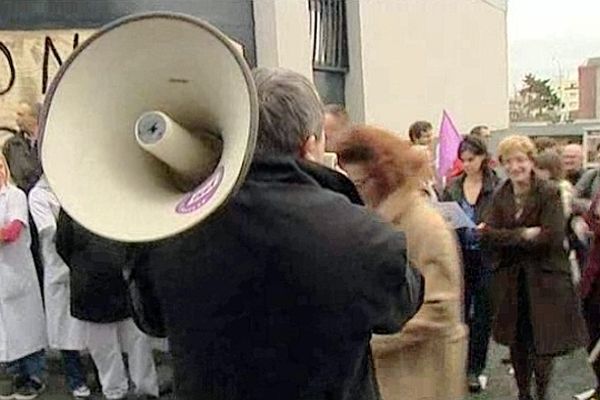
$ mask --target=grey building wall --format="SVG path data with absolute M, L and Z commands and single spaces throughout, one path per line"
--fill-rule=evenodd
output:
M 251 0 L 0 0 L 0 30 L 25 30 L 79 28 L 97 28 L 115 19 L 134 13 L 152 11 L 169 11 L 185 13 L 202 18 L 211 23 L 244 46 L 246 57 L 251 66 L 256 65 L 256 56 L 254 34 L 253 5 Z

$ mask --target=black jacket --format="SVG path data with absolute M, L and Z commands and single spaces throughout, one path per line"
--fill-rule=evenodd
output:
M 81 320 L 98 323 L 108 323 L 120 321 L 130 317 L 131 313 L 127 288 L 123 274 L 128 257 L 127 245 L 102 238 L 88 231 L 68 216 L 65 212 L 61 210 L 57 224 L 56 246 L 59 254 L 70 268 L 71 308 L 72 316 Z
M 495 190 L 499 183 L 499 179 L 494 171 L 489 169 L 484 172 L 481 192 L 480 193 L 475 205 L 477 217 L 476 223 L 482 222 L 489 208 Z M 447 201 L 460 202 L 464 196 L 463 185 L 467 175 L 463 172 L 463 173 L 450 182 L 448 184 L 442 197 L 443 201 Z
M 11 172 L 11 176 L 15 184 L 27 194 L 38 181 L 42 173 L 41 163 L 38 156 L 37 146 L 30 143 L 23 132 L 17 132 L 14 136 L 7 140 L 3 147 L 3 154 L 6 159 Z
M 290 159 L 263 159 L 254 163 L 240 191 L 219 214 L 186 233 L 147 250 L 144 262 L 136 266 L 136 272 L 146 282 L 152 282 L 163 311 L 175 365 L 176 396 L 180 399 L 245 400 L 283 399 L 290 400 L 367 400 L 379 398 L 372 370 L 369 342 L 372 333 L 395 333 L 415 314 L 422 302 L 423 282 L 417 272 L 407 266 L 405 237 L 361 207 L 352 204 L 347 197 L 321 185 L 357 195 L 350 182 L 343 175 L 315 166 Z

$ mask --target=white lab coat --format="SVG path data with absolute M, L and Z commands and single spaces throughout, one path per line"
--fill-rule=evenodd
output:
M 43 176 L 29 193 L 29 207 L 39 235 L 40 250 L 44 268 L 44 293 L 46 313 L 48 342 L 51 348 L 62 350 L 84 350 L 87 346 L 87 325 L 82 321 L 71 316 L 70 309 L 70 284 L 69 269 L 57 252 L 55 244 L 56 226 L 60 206 L 56 197 L 50 188 L 44 176 Z
M 24 192 L 9 183 L 0 189 L 0 226 L 4 226 L 14 220 L 22 222 L 24 226 L 18 239 L 11 243 L 0 243 L 0 362 L 14 361 L 45 348 L 46 344 L 46 334 L 45 321 L 42 300 L 38 280 L 30 247 L 31 240 L 28 221 L 27 197 Z

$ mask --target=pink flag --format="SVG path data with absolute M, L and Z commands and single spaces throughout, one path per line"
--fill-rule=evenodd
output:
M 459 146 L 462 140 L 462 138 L 447 112 L 444 109 L 443 116 L 440 128 L 438 158 L 438 176 L 441 178 L 445 177 L 446 175 L 452 167 L 457 158 L 457 154 Z

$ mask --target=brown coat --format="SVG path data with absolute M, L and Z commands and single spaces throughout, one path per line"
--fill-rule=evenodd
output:
M 578 299 L 572 283 L 568 258 L 563 246 L 565 231 L 565 222 L 559 189 L 555 184 L 534 178 L 529 196 L 525 201 L 523 212 L 520 217 L 516 218 L 516 208 L 511 182 L 507 181 L 498 189 L 494 196 L 487 216 L 485 220 L 488 226 L 483 233 L 483 243 L 493 256 L 494 273 L 492 281 L 492 299 L 494 312 L 493 327 L 493 336 L 498 343 L 509 346 L 515 342 L 518 315 L 518 273 L 523 270 L 529 299 L 530 316 L 536 354 L 541 355 L 555 355 L 567 352 L 585 344 L 585 332 Z M 542 227 L 540 235 L 534 240 L 526 241 L 521 236 L 524 227 Z
M 400 333 L 388 336 L 375 335 L 371 341 L 378 383 L 384 400 L 455 400 L 464 398 L 466 385 L 465 379 L 466 373 L 467 330 L 462 321 L 462 285 L 461 264 L 454 232 L 426 199 L 417 193 L 399 189 L 388 197 L 377 210 L 380 215 L 406 234 L 409 259 L 425 278 L 425 295 L 423 307 L 404 327 Z

